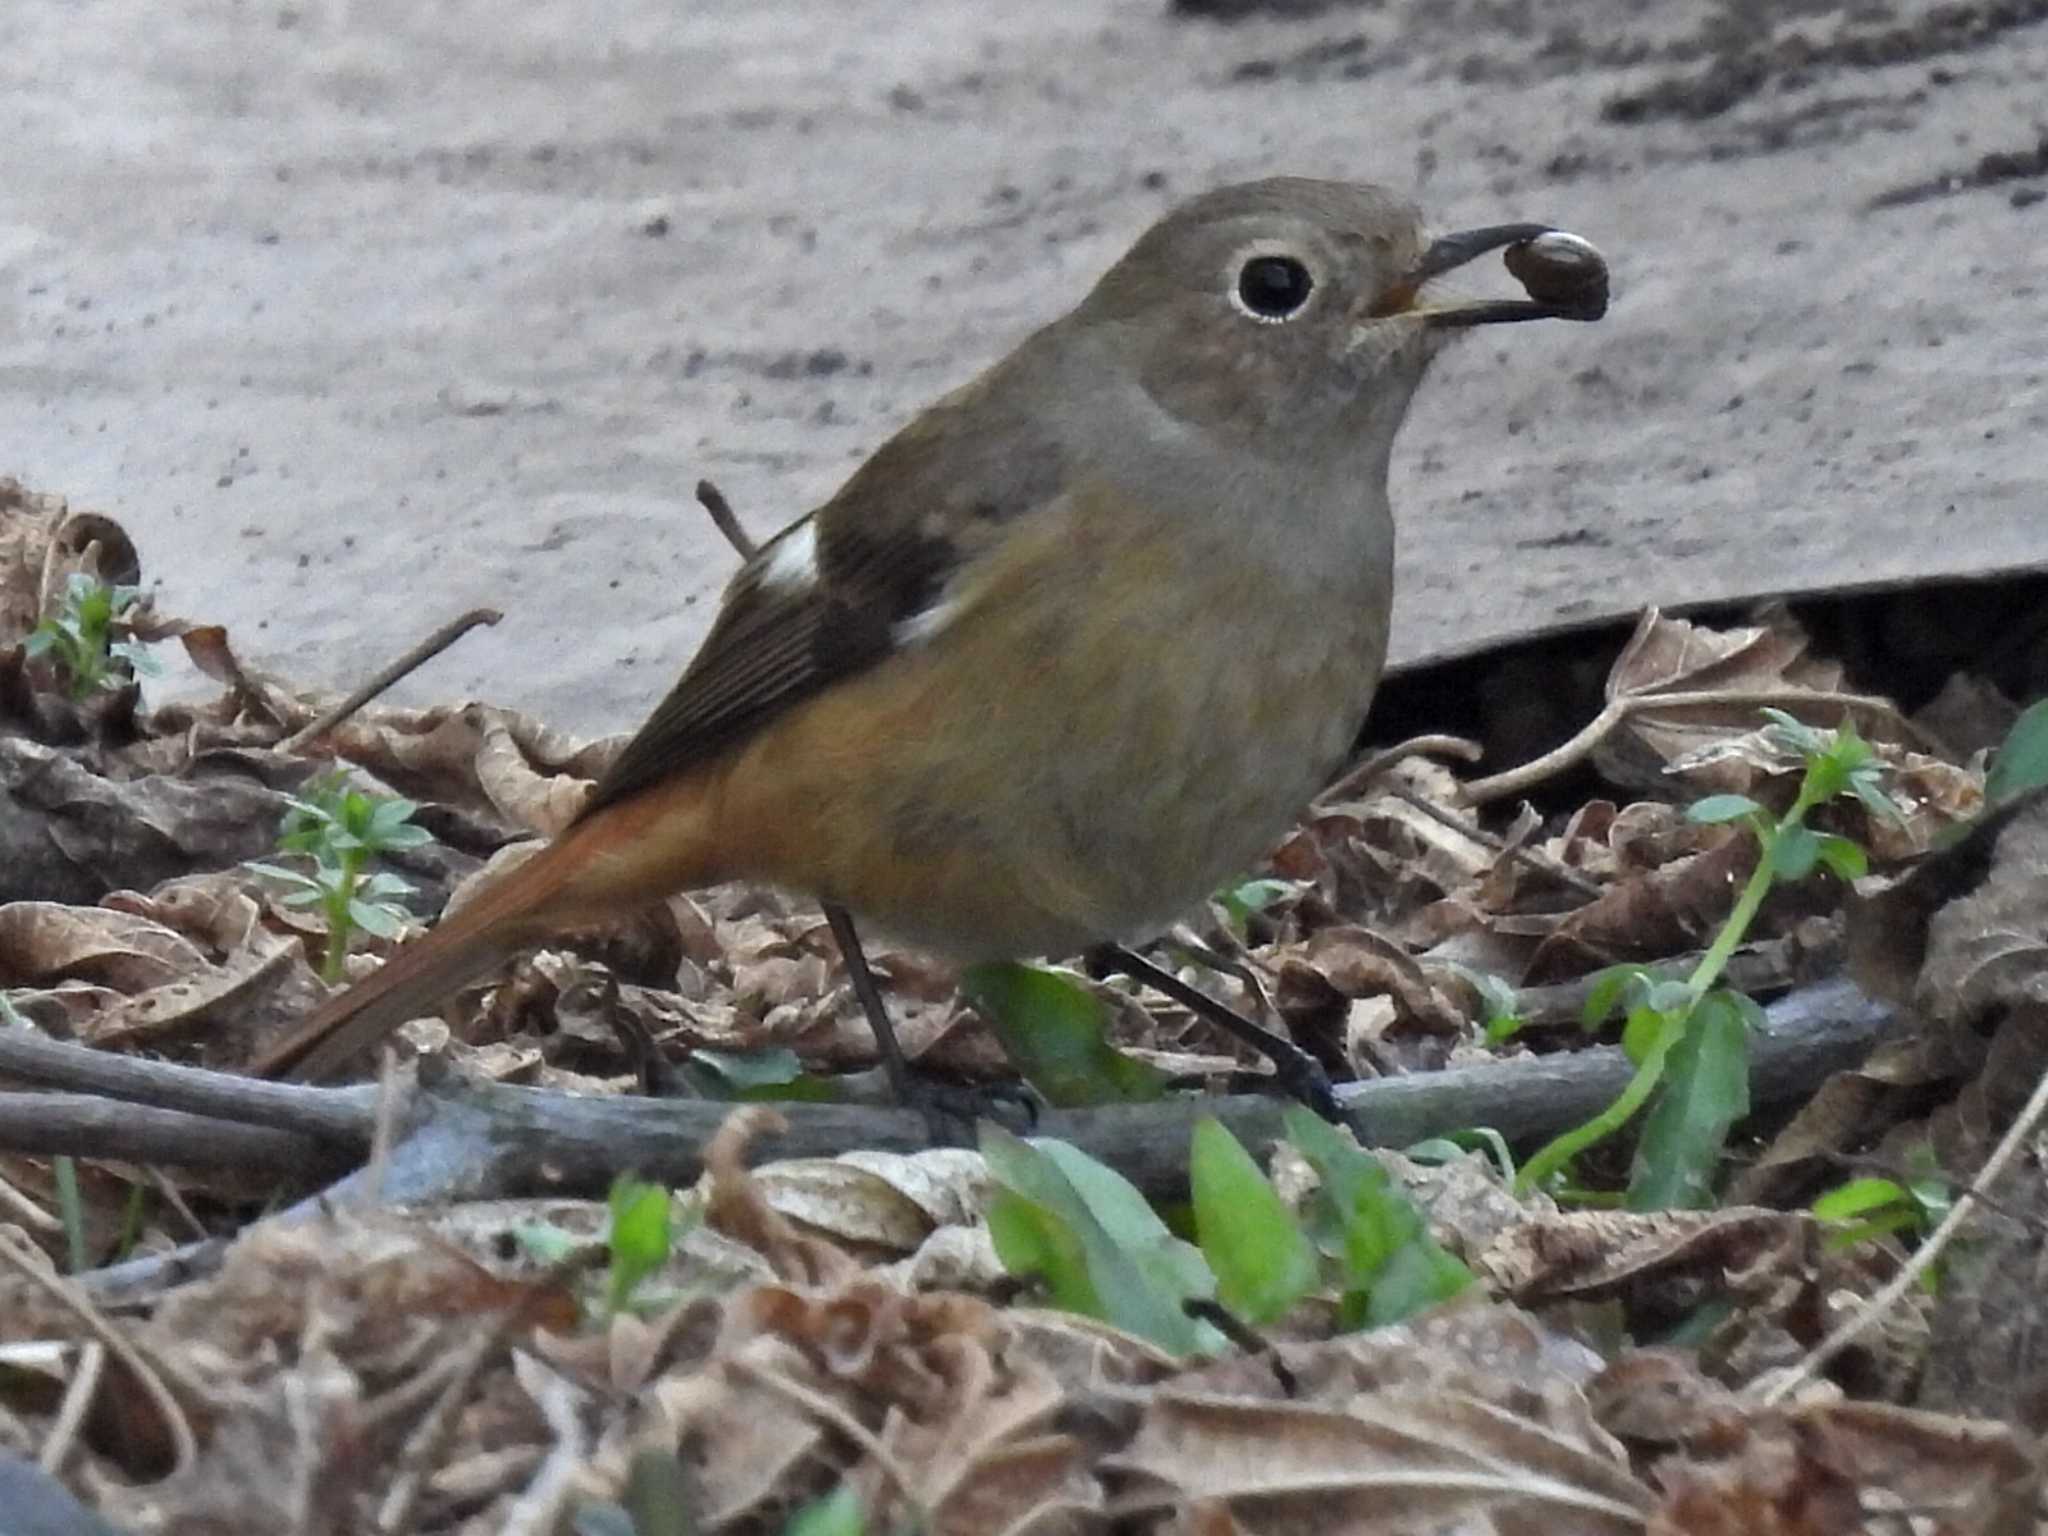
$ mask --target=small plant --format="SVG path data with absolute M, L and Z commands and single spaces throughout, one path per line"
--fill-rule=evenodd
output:
M 1287 1137 L 1320 1176 L 1320 1187 L 1300 1217 L 1286 1205 L 1246 1151 L 1219 1121 L 1197 1123 L 1189 1160 L 1196 1244 L 1181 1240 L 1125 1179 L 1065 1143 L 1049 1139 L 1023 1141 L 994 1126 L 983 1128 L 981 1147 L 1000 1188 L 988 1212 L 991 1237 L 1006 1268 L 1044 1283 L 1056 1305 L 1108 1321 L 1177 1354 L 1216 1353 L 1225 1341 L 1213 1324 L 1190 1313 L 1189 1304 L 1215 1301 L 1249 1325 L 1269 1324 L 1317 1288 L 1336 1293 L 1344 1325 L 1360 1329 L 1398 1320 L 1457 1293 L 1473 1278 L 1462 1264 L 1436 1244 L 1423 1219 L 1376 1161 L 1308 1110 L 1286 1111 Z
M 1514 1037 L 1524 1027 L 1519 996 L 1513 986 L 1499 975 L 1454 963 L 1449 968 L 1472 988 L 1483 1016 L 1482 1025 L 1486 1040 L 1491 1045 L 1503 1044 Z
M 1251 919 L 1291 895 L 1297 887 L 1287 881 L 1270 878 L 1251 878 L 1218 891 L 1212 898 L 1222 910 L 1233 932 L 1241 939 L 1246 938 Z
M 2022 794 L 2048 783 L 2048 699 L 2042 699 L 2030 706 L 2019 715 L 1988 766 L 1984 793 L 1986 810 L 1991 810 Z
M 611 1222 L 608 1243 L 610 1254 L 607 1289 L 607 1312 L 615 1315 L 630 1306 L 640 1285 L 667 1262 L 678 1234 L 672 1220 L 672 1197 L 665 1186 L 640 1180 L 629 1174 L 621 1174 L 615 1181 L 608 1197 Z
M 411 892 L 412 885 L 387 871 L 365 872 L 366 863 L 378 854 L 417 847 L 431 841 L 431 833 L 409 821 L 418 808 L 413 801 L 369 795 L 349 787 L 345 771 L 339 770 L 312 783 L 306 796 L 289 799 L 277 845 L 280 854 L 300 856 L 311 863 L 311 872 L 263 862 L 250 862 L 245 867 L 288 888 L 281 899 L 288 906 L 320 907 L 328 930 L 321 977 L 330 983 L 340 981 L 344 963 L 358 929 L 386 938 L 395 936 L 408 913 L 390 899 Z
M 1827 1228 L 1825 1242 L 1830 1250 L 1840 1250 L 1892 1234 L 1909 1234 L 1917 1239 L 1925 1238 L 1947 1216 L 1953 1199 L 1949 1183 L 1938 1172 L 1931 1148 L 1923 1144 L 1914 1149 L 1903 1177 L 1868 1176 L 1853 1178 L 1823 1193 L 1812 1204 L 1812 1213 Z M 1939 1262 L 1923 1273 L 1922 1284 L 1931 1292 L 1939 1286 Z
M 1847 881 L 1866 872 L 1864 849 L 1848 838 L 1814 832 L 1804 824 L 1809 811 L 1839 797 L 1853 796 L 1875 814 L 1900 821 L 1900 812 L 1881 788 L 1876 755 L 1848 721 L 1834 733 L 1817 730 L 1778 710 L 1765 710 L 1773 737 L 1805 759 L 1805 772 L 1792 805 L 1779 817 L 1745 794 L 1709 795 L 1688 808 L 1688 818 L 1701 823 L 1744 823 L 1757 838 L 1762 855 L 1719 932 L 1688 976 L 1679 979 L 1642 965 L 1617 966 L 1597 974 L 1585 1007 L 1584 1024 L 1596 1028 L 1619 1008 L 1624 1014 L 1622 1044 L 1637 1071 L 1619 1097 L 1600 1114 L 1560 1135 L 1528 1160 L 1515 1183 L 1518 1190 L 1551 1187 L 1578 1154 L 1617 1131 L 1648 1104 L 1649 1112 L 1632 1168 L 1626 1203 L 1637 1210 L 1710 1205 L 1712 1177 L 1730 1129 L 1748 1112 L 1747 1030 L 1763 1017 L 1753 999 L 1717 983 L 1774 884 L 1798 881 L 1823 865 Z
M 1054 968 L 1009 962 L 991 962 L 970 967 L 960 978 L 960 994 L 991 1024 L 1008 1057 L 1023 1077 L 1056 1108 L 1105 1103 L 1156 1101 L 1165 1095 L 1168 1077 L 1152 1065 L 1117 1049 L 1109 1037 L 1111 1019 L 1108 1007 L 1074 975 Z
M 82 570 L 69 575 L 63 600 L 54 616 L 45 619 L 30 633 L 24 649 L 30 657 L 50 655 L 68 680 L 72 699 L 82 701 L 101 691 L 121 688 L 136 674 L 155 676 L 162 670 L 143 643 L 132 638 L 127 619 L 143 600 L 141 589 L 133 585 L 109 585 Z

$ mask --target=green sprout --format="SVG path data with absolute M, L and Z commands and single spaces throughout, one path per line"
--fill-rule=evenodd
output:
M 1912 1150 L 1906 1171 L 1899 1177 L 1863 1176 L 1850 1179 L 1821 1194 L 1812 1204 L 1812 1213 L 1825 1227 L 1825 1247 L 1836 1252 L 1894 1234 L 1908 1234 L 1919 1240 L 1929 1235 L 1948 1214 L 1953 1198 L 1949 1183 L 1940 1173 L 1930 1146 L 1923 1142 Z M 1941 1267 L 1938 1262 L 1921 1275 L 1923 1287 L 1932 1293 L 1939 1288 Z
M 419 806 L 410 800 L 369 795 L 349 787 L 344 769 L 312 782 L 307 796 L 288 799 L 277 845 L 280 854 L 301 856 L 311 864 L 311 872 L 253 860 L 244 867 L 287 888 L 281 899 L 286 906 L 319 907 L 327 925 L 327 944 L 320 974 L 329 983 L 338 982 L 358 929 L 386 939 L 395 936 L 408 913 L 391 899 L 414 889 L 407 881 L 385 871 L 365 872 L 367 861 L 380 854 L 418 847 L 432 840 L 429 831 L 409 821 Z
M 120 689 L 136 675 L 156 676 L 162 670 L 143 643 L 132 638 L 129 625 L 134 611 L 143 601 L 141 588 L 134 585 L 110 585 L 80 570 L 69 575 L 63 600 L 54 616 L 44 619 L 30 634 L 24 647 L 29 657 L 51 656 L 68 680 L 72 698 L 81 702 L 99 691 Z
M 1527 1021 L 1522 1016 L 1519 996 L 1511 984 L 1498 975 L 1453 962 L 1449 968 L 1472 988 L 1479 1002 L 1485 1038 L 1490 1045 L 1504 1044 L 1521 1031 Z
M 1748 1031 L 1763 1020 L 1754 1000 L 1717 982 L 1775 884 L 1800 881 L 1822 865 L 1847 881 L 1867 871 L 1863 847 L 1846 837 L 1817 833 L 1804 824 L 1810 811 L 1840 797 L 1854 797 L 1872 813 L 1896 822 L 1904 818 L 1881 786 L 1879 760 L 1847 720 L 1837 732 L 1819 731 L 1778 710 L 1764 710 L 1772 737 L 1804 758 L 1806 770 L 1792 805 L 1780 816 L 1744 794 L 1709 795 L 1688 808 L 1695 823 L 1744 823 L 1760 843 L 1761 857 L 1717 935 L 1688 976 L 1679 979 L 1642 965 L 1615 966 L 1595 975 L 1583 1019 L 1593 1029 L 1619 1009 L 1624 1014 L 1623 1047 L 1637 1071 L 1616 1100 L 1593 1118 L 1559 1135 L 1525 1163 L 1515 1184 L 1519 1191 L 1551 1186 L 1581 1152 L 1614 1134 L 1648 1105 L 1650 1111 L 1637 1148 L 1626 1201 L 1632 1209 L 1702 1208 L 1712 1203 L 1711 1181 L 1730 1130 L 1748 1111 Z
M 606 1311 L 612 1316 L 628 1308 L 642 1283 L 666 1264 L 678 1234 L 673 1221 L 671 1194 L 665 1185 L 643 1181 L 630 1174 L 620 1174 L 613 1184 L 608 1200 L 611 1222 L 608 1243 L 610 1251 Z
M 998 1256 L 1011 1273 L 1043 1284 L 1053 1305 L 1111 1322 L 1178 1355 L 1219 1353 L 1225 1338 L 1200 1312 L 1215 1305 L 1252 1327 L 1273 1323 L 1312 1291 L 1334 1294 L 1342 1326 L 1358 1329 L 1395 1322 L 1447 1299 L 1473 1280 L 1465 1266 L 1437 1244 L 1421 1214 L 1375 1159 L 1306 1109 L 1291 1105 L 1283 1114 L 1288 1139 L 1319 1176 L 1320 1186 L 1299 1215 L 1286 1204 L 1242 1145 L 1218 1120 L 1204 1119 L 1194 1128 L 1189 1163 L 1195 1244 L 1182 1240 L 1123 1177 L 1068 1144 L 1048 1138 L 1025 1140 L 984 1124 L 980 1145 L 999 1188 L 988 1210 L 989 1231 Z

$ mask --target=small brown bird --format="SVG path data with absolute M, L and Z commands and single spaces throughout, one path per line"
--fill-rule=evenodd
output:
M 1536 318 L 1595 319 L 1606 308 L 1606 268 L 1590 244 L 1542 225 L 1504 225 L 1428 241 L 1410 203 L 1373 186 L 1277 178 L 1198 195 L 1151 227 L 1076 308 L 898 431 L 821 507 L 780 533 L 737 573 L 700 651 L 561 836 L 364 981 L 326 1003 L 257 1070 L 323 1077 L 470 978 L 559 930 L 588 927 L 684 889 L 742 878 L 812 894 L 915 944 L 966 962 L 1061 954 L 1148 938 L 1260 856 L 1343 760 L 1358 734 L 1387 652 L 1394 534 L 1386 487 L 1392 440 L 1427 365 L 1458 328 Z M 1531 299 L 1431 299 L 1429 281 L 1485 252 L 1504 248 Z

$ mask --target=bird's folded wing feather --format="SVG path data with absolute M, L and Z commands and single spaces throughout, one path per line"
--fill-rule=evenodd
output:
M 682 676 L 602 778 L 580 814 L 584 817 L 736 748 L 773 719 L 808 697 L 887 658 L 903 641 L 903 626 L 938 603 L 950 580 L 1015 519 L 1048 502 L 1063 477 L 1058 449 L 1015 418 L 992 422 L 984 406 L 991 377 L 985 376 L 932 409 L 882 447 L 830 502 L 762 547 L 735 576 L 705 642 Z

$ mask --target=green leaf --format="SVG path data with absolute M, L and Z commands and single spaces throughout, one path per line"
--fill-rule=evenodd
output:
M 1007 1271 L 1014 1276 L 1036 1279 L 1046 1290 L 1051 1303 L 1057 1308 L 1099 1319 L 1107 1319 L 1108 1310 L 1092 1279 L 1086 1247 L 1079 1235 L 1048 1208 L 1010 1190 L 999 1188 L 990 1199 L 985 1216 L 994 1250 Z
M 359 898 L 380 900 L 395 896 L 410 894 L 414 889 L 413 885 L 401 877 L 387 871 L 376 871 L 358 883 L 355 893 Z
M 789 1048 L 772 1048 L 754 1052 L 728 1052 L 696 1049 L 682 1065 L 682 1074 L 704 1098 L 748 1102 L 837 1102 L 842 1092 L 834 1080 L 807 1075 L 797 1054 Z
M 1773 728 L 1770 733 L 1792 750 L 1809 758 L 1825 752 L 1828 739 L 1819 731 L 1781 709 L 1766 706 L 1760 712 L 1771 724 Z
M 1247 880 L 1218 892 L 1215 898 L 1237 931 L 1242 934 L 1250 917 L 1292 894 L 1295 888 L 1292 883 L 1276 879 L 1264 878 Z
M 1908 821 L 1904 811 L 1883 787 L 1877 775 L 1860 773 L 1850 778 L 1849 787 L 1859 802 L 1874 815 L 1898 827 L 1906 826 Z
M 520 1249 L 539 1264 L 551 1266 L 562 1262 L 584 1245 L 585 1240 L 562 1228 L 549 1223 L 514 1223 L 511 1229 L 511 1236 Z
M 1419 1211 L 1393 1184 L 1382 1165 L 1326 1123 L 1297 1105 L 1282 1114 L 1289 1138 L 1316 1171 L 1322 1183 L 1307 1212 L 1319 1245 L 1339 1261 L 1344 1292 L 1339 1315 L 1347 1328 L 1372 1326 L 1434 1303 L 1469 1282 L 1469 1273 L 1437 1245 Z
M 672 1242 L 669 1191 L 663 1186 L 622 1174 L 615 1182 L 609 1196 L 611 1223 L 608 1241 L 611 1255 L 607 1306 L 614 1314 L 624 1308 L 639 1285 L 667 1262 Z
M 1685 817 L 1694 823 L 1711 824 L 1730 822 L 1763 812 L 1765 807 L 1747 795 L 1729 793 L 1706 796 L 1694 802 L 1686 809 Z
M 1987 772 L 1984 792 L 1987 809 L 1998 806 L 2020 794 L 2048 783 L 2048 698 L 2031 705 L 2019 715 L 1992 759 Z
M 1375 1197 L 1389 1186 L 1390 1180 L 1383 1166 L 1342 1132 L 1303 1105 L 1289 1104 L 1283 1110 L 1283 1127 L 1288 1141 L 1307 1160 L 1321 1181 L 1316 1200 L 1310 1203 L 1312 1226 L 1319 1211 L 1328 1219 L 1321 1234 L 1328 1239 L 1327 1252 L 1337 1253 L 1343 1225 L 1349 1211 L 1366 1199 Z
M 1818 836 L 1804 825 L 1782 826 L 1769 841 L 1768 848 L 1773 877 L 1783 882 L 1797 882 L 1811 873 L 1818 861 L 1820 849 Z
M 322 888 L 312 877 L 300 871 L 259 861 L 246 861 L 242 867 L 262 877 L 288 886 L 320 892 Z
M 1067 1108 L 1106 1103 L 1155 1101 L 1164 1096 L 1168 1080 L 1163 1072 L 1115 1049 L 1107 1037 L 1110 1014 L 1102 1002 L 1073 976 L 1050 968 L 1006 962 L 973 966 L 961 977 L 960 993 L 990 1022 L 1012 1063 L 1052 1105 Z
M 803 1065 L 795 1050 L 787 1048 L 774 1048 L 751 1052 L 727 1052 L 700 1048 L 692 1052 L 689 1060 L 715 1076 L 728 1091 L 738 1091 L 766 1087 L 781 1087 L 792 1083 L 803 1074 Z
M 400 909 L 385 904 L 352 899 L 346 908 L 354 925 L 379 938 L 394 939 L 401 932 L 409 914 Z
M 49 652 L 59 644 L 59 631 L 48 621 L 44 621 L 31 632 L 25 644 L 25 654 L 30 657 L 39 657 Z
M 1651 973 L 1641 964 L 1619 964 L 1594 972 L 1582 1014 L 1583 1026 L 1590 1030 L 1604 1023 L 1616 1009 L 1631 984 L 1638 982 L 1648 985 Z
M 1632 1169 L 1628 1204 L 1633 1210 L 1708 1209 L 1713 1203 L 1712 1183 L 1731 1127 L 1749 1110 L 1747 1029 L 1742 1013 L 1721 991 L 1702 997 L 1681 1037 L 1670 1048 L 1661 1089 L 1646 1118 Z
M 1397 1323 L 1452 1298 L 1474 1283 L 1474 1276 L 1462 1262 L 1442 1248 L 1425 1230 L 1394 1253 L 1369 1290 L 1364 1312 L 1365 1326 L 1376 1327 Z
M 1686 980 L 1653 974 L 1647 978 L 1640 1006 L 1665 1014 L 1685 1013 L 1692 1005 L 1692 991 Z
M 122 640 L 109 646 L 109 654 L 126 662 L 132 671 L 141 676 L 154 677 L 162 675 L 162 665 L 149 650 L 147 643 L 134 640 Z
M 1914 1179 L 1907 1189 L 1916 1208 L 1922 1227 L 1931 1230 L 1947 1218 L 1954 1199 L 1953 1191 L 1947 1182 L 1939 1179 Z
M 1218 1120 L 1204 1116 L 1193 1128 L 1189 1173 L 1200 1249 L 1216 1277 L 1218 1299 L 1234 1314 L 1257 1327 L 1279 1318 L 1315 1285 L 1317 1274 L 1316 1256 L 1292 1214 L 1246 1150 Z
M 322 792 L 317 789 L 313 797 L 284 797 L 288 809 L 288 820 L 295 818 L 324 825 L 336 825 L 336 817 Z
M 1439 1164 L 1454 1161 L 1473 1151 L 1486 1153 L 1506 1182 L 1512 1183 L 1515 1173 L 1515 1161 L 1508 1143 L 1499 1131 L 1489 1126 L 1476 1126 L 1451 1132 L 1441 1137 L 1430 1138 L 1402 1149 L 1403 1155 L 1418 1163 Z
M 1909 1197 L 1905 1188 L 1891 1179 L 1878 1177 L 1863 1177 L 1850 1180 L 1825 1192 L 1812 1202 L 1812 1214 L 1823 1222 L 1844 1222 L 1889 1206 L 1909 1204 Z
M 841 1484 L 839 1488 L 796 1511 L 784 1526 L 783 1536 L 866 1536 L 865 1518 L 857 1496 L 849 1485 Z
M 368 830 L 382 835 L 397 830 L 408 821 L 420 808 L 418 803 L 402 797 L 390 797 L 377 800 L 370 807 Z
M 1524 1021 L 1519 1017 L 1519 998 L 1514 987 L 1501 976 L 1452 961 L 1449 968 L 1473 989 L 1478 999 L 1483 1028 L 1489 1044 L 1503 1044 L 1521 1029 Z
M 1639 1068 L 1653 1056 L 1660 1056 L 1669 1049 L 1675 1036 L 1683 1027 L 1684 1009 L 1662 1011 L 1647 1007 L 1638 1007 L 1631 1010 L 1625 1023 L 1620 1044 L 1630 1062 Z
M 1005 1189 L 1037 1209 L 1028 1234 L 1034 1256 L 1079 1264 L 1081 1273 L 1062 1276 L 1037 1268 L 1054 1290 L 1055 1299 L 1142 1336 L 1176 1354 L 1216 1351 L 1224 1342 L 1213 1326 L 1188 1317 L 1181 1305 L 1188 1297 L 1212 1298 L 1216 1282 L 1198 1250 L 1174 1236 L 1129 1182 L 1064 1142 L 1051 1139 L 1024 1140 L 985 1120 L 980 1128 L 980 1146 L 992 1174 Z M 1025 1222 L 1014 1208 L 1005 1213 L 1006 1233 L 998 1235 L 992 1215 L 991 1230 L 1007 1266 Z M 1066 1300 L 1066 1294 L 1084 1299 L 1080 1306 Z
M 1840 879 L 1847 882 L 1859 879 L 1868 872 L 1868 857 L 1862 846 L 1851 839 L 1831 834 L 1820 834 L 1817 838 L 1817 851 L 1820 862 Z

